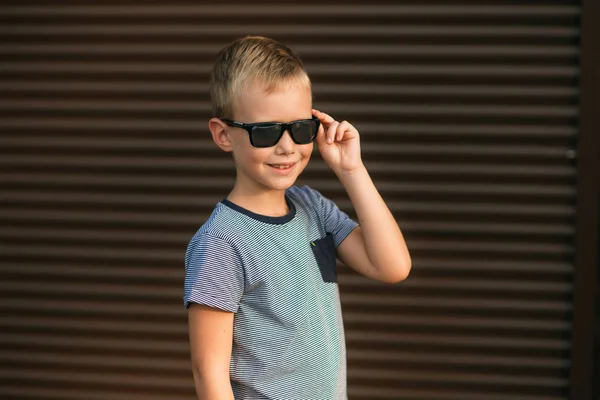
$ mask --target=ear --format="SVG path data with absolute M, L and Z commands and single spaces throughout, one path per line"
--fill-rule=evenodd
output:
M 232 145 L 227 129 L 228 126 L 218 118 L 211 118 L 209 121 L 209 128 L 211 132 L 214 141 L 217 145 L 221 149 L 226 152 L 232 152 Z

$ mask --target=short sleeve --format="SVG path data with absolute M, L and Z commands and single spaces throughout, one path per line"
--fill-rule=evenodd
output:
M 239 256 L 231 244 L 220 238 L 206 234 L 198 234 L 191 241 L 186 252 L 185 263 L 184 306 L 188 309 L 191 302 L 197 303 L 236 313 L 244 290 L 244 278 L 243 265 Z
M 325 197 L 318 191 L 305 185 L 304 190 L 310 190 L 311 196 L 320 209 L 319 214 L 321 215 L 324 226 L 326 232 L 331 233 L 333 236 L 335 247 L 339 246 L 344 239 L 351 233 L 353 229 L 357 227 L 358 223 L 351 219 L 345 212 L 341 211 L 335 203 L 329 199 Z

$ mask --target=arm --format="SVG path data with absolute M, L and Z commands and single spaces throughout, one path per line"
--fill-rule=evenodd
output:
M 351 174 L 339 176 L 340 180 L 348 193 L 358 217 L 360 226 L 354 229 L 338 247 L 338 252 L 340 260 L 353 269 L 369 278 L 388 283 L 396 283 L 404 279 L 408 276 L 411 266 L 410 255 L 402 234 L 393 216 L 378 192 L 364 166 L 359 170 Z
M 190 303 L 188 315 L 189 335 L 193 376 L 196 392 L 199 400 L 234 400 L 230 380 L 229 370 L 232 346 L 233 328 L 233 313 L 194 303 Z
M 339 123 L 327 114 L 314 110 L 314 115 L 321 120 L 322 126 L 317 137 L 317 143 L 322 156 L 338 177 L 348 193 L 358 217 L 360 226 L 353 230 L 338 248 L 339 258 L 347 265 L 358 272 L 372 279 L 384 282 L 393 283 L 399 282 L 407 277 L 411 268 L 411 258 L 402 234 L 395 220 L 372 181 L 361 159 L 358 131 L 346 121 Z

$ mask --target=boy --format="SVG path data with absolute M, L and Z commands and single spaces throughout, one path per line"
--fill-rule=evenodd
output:
M 336 258 L 363 275 L 382 282 L 395 283 L 405 279 L 411 267 L 411 259 L 399 227 L 379 194 L 361 160 L 358 131 L 346 121 L 339 123 L 325 113 L 312 109 L 311 83 L 300 59 L 286 46 L 268 38 L 248 36 L 235 41 L 219 53 L 210 78 L 214 117 L 208 123 L 214 142 L 224 151 L 232 153 L 236 169 L 236 181 L 229 195 L 218 204 L 209 218 L 189 242 L 185 258 L 186 271 L 184 304 L 189 310 L 189 333 L 194 382 L 199 399 L 346 399 L 346 366 L 345 345 L 336 271 Z M 325 161 L 343 184 L 356 211 L 360 225 L 353 221 L 332 202 L 310 187 L 296 187 L 294 183 L 309 161 L 315 140 Z

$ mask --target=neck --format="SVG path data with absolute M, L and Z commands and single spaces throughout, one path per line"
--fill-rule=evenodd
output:
M 252 190 L 248 190 L 248 188 L 242 188 L 237 182 L 233 189 L 227 197 L 228 200 L 254 213 L 267 216 L 276 217 L 287 215 L 290 211 L 285 200 L 285 190 L 261 190 L 256 188 Z

